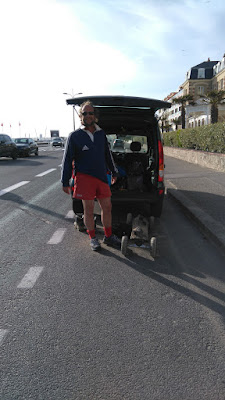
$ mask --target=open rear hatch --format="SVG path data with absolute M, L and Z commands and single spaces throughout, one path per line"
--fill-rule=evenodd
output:
M 172 105 L 167 102 L 159 100 L 147 98 L 128 96 L 80 96 L 65 100 L 68 105 L 80 106 L 84 102 L 88 100 L 92 102 L 99 113 L 99 124 L 106 133 L 110 132 L 123 126 L 126 129 L 133 129 L 142 128 L 150 123 L 151 123 L 156 111 L 163 108 L 168 108 Z

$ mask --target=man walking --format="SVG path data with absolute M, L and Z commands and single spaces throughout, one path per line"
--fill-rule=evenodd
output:
M 73 196 L 78 199 L 82 200 L 84 212 L 84 223 L 90 238 L 91 250 L 98 251 L 102 248 L 95 234 L 94 209 L 94 198 L 98 200 L 101 210 L 101 219 L 103 226 L 105 235 L 103 239 L 103 243 L 115 247 L 120 247 L 120 241 L 116 236 L 112 234 L 111 191 L 108 184 L 107 171 L 112 172 L 112 184 L 116 183 L 116 178 L 118 171 L 114 163 L 105 133 L 96 123 L 96 115 L 94 107 L 90 101 L 87 101 L 81 105 L 80 110 L 81 127 L 69 135 L 63 159 L 62 176 L 63 191 L 69 194 L 71 190 L 69 183 L 72 173 L 72 163 L 74 162 L 75 171 L 74 192 Z

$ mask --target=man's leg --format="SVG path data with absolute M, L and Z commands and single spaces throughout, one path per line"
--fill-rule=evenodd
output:
M 112 213 L 111 215 L 112 208 L 111 201 L 111 197 L 107 197 L 109 198 L 104 198 L 98 199 L 101 209 L 101 220 L 104 228 L 108 228 L 112 226 Z
M 94 200 L 82 200 L 83 204 L 84 212 L 84 223 L 87 229 L 87 233 L 88 233 L 91 240 L 90 242 L 91 248 L 92 250 L 97 251 L 101 250 L 101 246 L 98 240 L 95 236 L 95 231 L 94 212 Z
M 92 231 L 95 229 L 94 218 L 94 200 L 82 200 L 83 204 L 84 212 L 84 223 L 88 231 Z
M 104 198 L 98 199 L 101 209 L 101 218 L 104 229 L 105 236 L 104 237 L 103 242 L 108 245 L 111 246 L 115 247 L 120 248 L 121 244 L 121 241 L 116 236 L 112 234 L 112 212 L 111 197 L 107 197 L 109 198 Z

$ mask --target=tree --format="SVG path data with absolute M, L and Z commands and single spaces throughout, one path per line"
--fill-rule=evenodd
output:
M 193 105 L 194 105 L 193 96 L 188 94 L 186 95 L 175 98 L 172 100 L 173 104 L 181 104 L 181 119 L 182 129 L 185 129 L 185 105 L 186 107 L 187 103 Z
M 211 105 L 211 123 L 213 124 L 218 122 L 218 106 L 219 104 L 223 104 L 225 101 L 225 90 L 213 90 L 204 95 L 199 96 L 202 98 L 204 102 Z
M 161 122 L 161 126 L 162 134 L 167 128 L 169 123 L 168 120 L 168 111 L 167 113 L 164 109 L 164 111 L 159 119 L 159 121 Z
M 181 116 L 180 116 L 177 118 L 173 119 L 173 123 L 175 124 L 175 130 L 179 129 L 178 128 L 178 125 L 182 124 L 181 123 Z

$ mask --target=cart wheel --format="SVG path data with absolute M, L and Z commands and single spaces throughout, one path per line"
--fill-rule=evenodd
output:
M 74 225 L 75 229 L 81 232 L 85 232 L 86 229 L 85 226 L 83 226 L 79 225 L 75 220 Z
M 133 214 L 129 213 L 128 212 L 126 221 L 127 225 L 132 225 L 132 215 Z
M 155 258 L 156 254 L 156 237 L 152 237 L 150 240 L 150 253 L 153 258 Z
M 124 256 L 126 256 L 128 243 L 128 236 L 124 235 L 126 236 L 122 236 L 121 245 L 121 251 Z
M 79 226 L 78 226 L 77 222 L 74 222 L 74 225 L 75 229 L 79 230 Z

